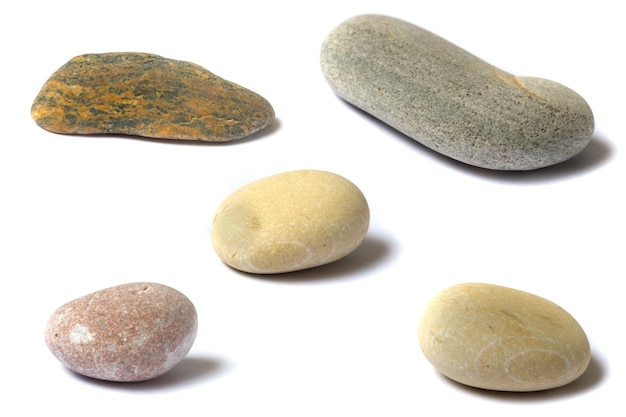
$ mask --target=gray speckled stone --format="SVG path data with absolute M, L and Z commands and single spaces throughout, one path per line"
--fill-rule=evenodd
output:
M 468 164 L 496 170 L 531 170 L 560 163 L 576 155 L 589 143 L 594 127 L 592 110 L 581 96 L 560 84 L 544 79 L 514 76 L 491 65 L 447 41 L 419 27 L 398 19 L 377 15 L 364 15 L 351 18 L 333 30 L 322 45 L 321 62 L 323 74 L 337 95 L 433 150 Z

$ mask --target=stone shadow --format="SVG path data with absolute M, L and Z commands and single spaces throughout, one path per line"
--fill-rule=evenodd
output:
M 225 369 L 225 363 L 217 359 L 192 355 L 188 355 L 172 369 L 159 377 L 150 380 L 137 382 L 119 382 L 99 380 L 82 375 L 65 368 L 67 372 L 77 379 L 106 389 L 112 389 L 133 392 L 139 392 L 161 391 L 171 389 L 178 389 L 184 386 L 188 386 L 217 375 Z
M 393 250 L 393 245 L 386 239 L 368 234 L 360 245 L 351 253 L 343 258 L 328 264 L 304 270 L 277 274 L 255 274 L 234 270 L 241 275 L 249 278 L 268 281 L 279 283 L 288 283 L 292 284 L 329 281 L 344 280 L 358 278 L 360 273 L 374 267 L 388 257 Z
M 574 177 L 597 168 L 608 162 L 614 153 L 614 147 L 610 144 L 608 139 L 596 130 L 587 146 L 578 154 L 570 159 L 555 165 L 528 171 L 510 171 L 494 170 L 477 167 L 461 162 L 441 154 L 429 148 L 366 112 L 348 102 L 341 100 L 346 106 L 359 113 L 371 123 L 376 125 L 388 134 L 415 147 L 417 151 L 426 153 L 435 160 L 443 165 L 447 165 L 466 174 L 481 177 L 487 180 L 522 184 L 545 183 Z

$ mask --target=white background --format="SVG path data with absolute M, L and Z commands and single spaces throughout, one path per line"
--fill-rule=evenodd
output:
M 619 2 L 489 1 L 243 1 L 56 1 L 3 2 L 1 8 L 2 78 L 0 157 L 0 274 L 2 281 L 0 312 L 2 376 L 0 415 L 31 415 L 42 411 L 67 416 L 99 415 L 322 416 L 408 416 L 461 413 L 484 416 L 564 416 L 568 413 L 622 415 L 626 367 L 623 300 L 625 215 L 624 106 L 625 98 L 623 52 L 626 36 Z M 363 13 L 379 13 L 401 18 L 430 30 L 511 73 L 554 79 L 583 95 L 595 113 L 596 129 L 589 147 L 572 160 L 550 168 L 524 173 L 496 172 L 469 167 L 436 154 L 340 101 L 327 86 L 319 67 L 319 48 L 328 32 L 348 18 Z M 140 51 L 198 63 L 214 73 L 263 95 L 274 107 L 277 118 L 272 126 L 250 138 L 228 144 L 195 144 L 122 137 L 54 135 L 38 127 L 30 116 L 30 105 L 49 75 L 74 56 L 87 52 Z M 589 336 L 593 357 L 588 371 L 572 385 L 546 392 L 523 394 L 485 392 L 461 386 L 441 377 L 424 358 L 417 343 L 417 322 L 427 301 L 446 286 L 468 281 L 492 282 L 531 292 L 556 302 L 576 318 Z M 267 175 L 302 168 L 325 169 L 347 177 L 363 191 L 371 208 L 371 224 L 366 241 L 350 256 L 326 267 L 280 276 L 251 276 L 227 268 L 215 255 L 210 240 L 211 221 L 218 204 L 235 189 Z M 47 350 L 42 333 L 49 315 L 64 302 L 110 285 L 147 280 L 172 286 L 190 297 L 199 313 L 199 334 L 189 356 L 167 375 L 146 383 L 118 384 L 86 379 L 66 370 Z

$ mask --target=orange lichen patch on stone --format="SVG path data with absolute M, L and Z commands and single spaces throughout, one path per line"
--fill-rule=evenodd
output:
M 106 53 L 81 55 L 72 59 L 53 74 L 43 87 L 33 103 L 31 110 L 32 117 L 41 127 L 51 132 L 67 134 L 100 134 L 105 133 L 135 135 L 156 138 L 223 142 L 243 138 L 268 126 L 274 119 L 274 111 L 269 102 L 259 95 L 245 88 L 217 76 L 200 66 L 189 62 L 173 60 L 147 53 Z

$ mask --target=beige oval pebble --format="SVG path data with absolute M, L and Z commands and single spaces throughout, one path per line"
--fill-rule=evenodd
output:
M 424 312 L 419 325 L 418 337 L 421 348 L 428 360 L 444 375 L 465 385 L 491 390 L 506 391 L 536 391 L 554 388 L 570 383 L 583 374 L 591 359 L 589 342 L 582 328 L 572 316 L 554 303 L 538 296 L 510 288 L 490 284 L 469 283 L 453 286 L 442 291 L 431 300 Z
M 369 207 L 363 194 L 353 183 L 343 177 L 330 172 L 314 170 L 298 170 L 279 174 L 264 178 L 244 186 L 226 198 L 218 208 L 213 221 L 212 241 L 217 254 L 225 263 L 238 270 L 259 274 L 282 273 L 305 269 L 329 263 L 346 256 L 359 246 L 366 234 L 369 224 Z
M 173 288 L 154 283 L 139 282 L 116 286 L 98 291 L 73 300 L 58 308 L 49 319 L 45 332 L 45 340 L 51 352 L 68 368 L 80 374 L 97 379 L 121 382 L 129 382 L 149 380 L 165 373 L 181 361 L 192 347 L 197 331 L 197 317 L 195 308 L 187 297 Z

